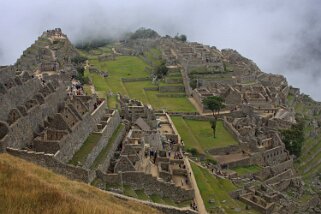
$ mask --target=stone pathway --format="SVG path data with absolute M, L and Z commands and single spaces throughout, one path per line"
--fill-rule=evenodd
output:
M 195 193 L 195 201 L 197 205 L 198 209 L 198 211 L 200 214 L 204 214 L 207 213 L 204 203 L 197 185 L 197 183 L 189 161 L 190 161 L 189 159 L 185 157 L 186 159 L 186 161 L 185 161 L 188 166 L 186 167 L 190 170 L 191 174 L 191 183 Z

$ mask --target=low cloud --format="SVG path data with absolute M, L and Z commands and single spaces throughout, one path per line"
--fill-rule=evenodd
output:
M 195 1 L 191 0 L 159 1 L 142 0 L 138 1 L 122 0 L 115 1 L 93 0 L 89 1 L 73 0 L 66 1 L 60 0 L 35 0 L 31 1 L 17 0 L 3 1 L 0 10 L 1 17 L 0 22 L 2 34 L 0 38 L 0 64 L 13 64 L 26 48 L 30 46 L 39 35 L 46 30 L 60 26 L 74 43 L 89 38 L 114 38 L 128 31 L 133 31 L 142 26 L 152 28 L 163 35 L 168 34 L 185 33 L 190 41 L 196 41 L 222 48 L 232 48 L 237 50 L 243 55 L 253 60 L 265 72 L 282 74 L 286 76 L 290 84 L 300 88 L 304 93 L 309 94 L 317 100 L 321 100 L 321 96 L 318 92 L 321 88 L 321 14 L 319 10 L 321 2 L 316 0 L 286 0 L 282 1 L 276 0 L 249 0 L 239 1 L 235 0 L 215 1 L 205 0 Z

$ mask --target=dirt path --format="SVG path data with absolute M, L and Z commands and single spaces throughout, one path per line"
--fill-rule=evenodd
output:
M 53 61 L 56 61 L 56 58 L 55 51 L 54 51 L 51 49 L 50 49 L 48 45 L 44 47 L 49 50 L 51 52 L 51 56 Z
M 187 158 L 186 157 L 187 168 L 189 168 L 191 173 L 191 183 L 195 193 L 195 201 L 197 205 L 198 209 L 198 212 L 201 214 L 206 214 L 207 212 L 205 207 L 204 202 L 202 198 L 199 190 L 197 184 L 194 174 L 189 161 L 191 161 Z
M 188 99 L 193 105 L 196 109 L 199 114 L 202 114 L 202 109 L 201 108 L 197 103 L 192 97 L 188 97 Z

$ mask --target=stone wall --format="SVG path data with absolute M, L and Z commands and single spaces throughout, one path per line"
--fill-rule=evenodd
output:
M 289 169 L 273 177 L 266 180 L 265 183 L 267 184 L 271 184 L 279 182 L 283 180 L 284 179 L 285 179 L 289 178 L 293 176 L 293 173 L 291 169 Z
M 109 140 L 120 123 L 121 119 L 119 115 L 119 114 L 118 110 L 115 110 L 112 115 L 108 118 L 106 126 L 103 129 L 99 134 L 101 134 L 101 136 L 99 140 L 96 145 L 88 155 L 83 165 L 85 166 L 83 167 L 89 168 L 92 164 L 101 151 L 107 144 Z
M 97 177 L 101 179 L 108 184 L 123 184 L 130 185 L 134 189 L 144 189 L 145 193 L 149 195 L 156 194 L 162 197 L 166 197 L 170 198 L 175 201 L 179 202 L 180 201 L 192 200 L 194 197 L 194 190 L 190 189 L 186 190 L 176 186 L 172 183 L 161 181 L 149 174 L 142 172 L 134 171 L 129 172 L 124 172 L 116 174 L 106 174 L 101 172 L 97 173 Z
M 264 207 L 261 205 L 256 203 L 251 200 L 250 200 L 246 197 L 241 196 L 240 199 L 240 201 L 244 202 L 244 203 L 249 205 L 251 206 L 262 213 L 269 214 L 267 213 L 272 213 L 273 207 L 274 209 L 274 205 L 272 202 L 268 207 Z
M 46 154 L 42 152 L 35 152 L 24 150 L 20 150 L 12 148 L 6 148 L 7 152 L 12 155 L 23 159 L 34 163 L 47 168 L 55 172 L 63 175 L 71 179 L 82 181 L 86 183 L 90 182 L 90 172 L 87 170 L 77 167 L 65 164 L 55 159 L 55 155 L 51 154 Z
M 205 121 L 210 121 L 214 119 L 213 116 L 209 116 L 197 115 L 184 115 L 183 118 L 186 119 L 192 120 Z
M 188 116 L 193 115 L 199 115 L 199 113 L 197 112 L 166 112 L 171 116 L 185 116 L 190 115 Z
M 98 169 L 102 171 L 102 172 L 106 172 L 108 170 L 110 163 L 111 160 L 120 143 L 121 143 L 124 138 L 126 134 L 126 128 L 127 127 L 123 126 L 120 131 L 118 135 L 115 139 L 112 146 L 109 151 L 106 158 L 104 160 L 98 167 Z
M 146 193 L 150 195 L 155 194 L 159 195 L 163 197 L 168 197 L 174 200 L 175 201 L 183 201 L 190 200 L 194 198 L 194 191 L 193 189 L 189 190 L 186 190 L 179 187 L 177 187 L 173 184 L 165 182 L 159 181 L 156 178 L 149 174 L 146 174 L 142 172 L 124 172 L 122 175 L 122 179 L 124 184 L 127 184 L 131 186 L 135 189 L 144 189 Z
M 123 200 L 129 200 L 144 204 L 148 206 L 150 206 L 156 209 L 161 211 L 162 213 L 169 214 L 196 214 L 199 212 L 189 209 L 191 208 L 180 208 L 167 205 L 160 204 L 147 201 L 145 201 L 137 199 L 123 195 L 117 193 L 111 192 L 108 193 L 114 196 Z
M 208 150 L 208 152 L 212 155 L 223 155 L 235 153 L 241 152 L 240 147 L 241 146 L 236 145 L 232 145 L 230 146 L 229 146 L 221 148 L 213 148 Z
M 6 93 L 1 95 L 0 98 L 0 120 L 4 120 L 5 121 L 7 120 L 7 116 L 9 113 L 11 109 L 15 108 L 20 105 L 24 105 L 25 102 L 33 97 L 41 88 L 41 84 L 39 80 L 35 78 L 31 78 L 25 82 L 21 85 L 15 85 L 9 89 L 6 89 Z M 5 83 L 2 82 L 3 86 Z
M 175 98 L 182 97 L 186 97 L 186 95 L 184 94 L 156 94 L 157 97 L 168 97 Z
M 65 142 L 61 142 L 60 147 L 61 148 L 59 154 L 55 157 L 59 160 L 66 163 L 67 162 L 72 158 L 76 151 L 78 151 L 91 132 L 95 130 L 96 125 L 100 123 L 101 119 L 106 113 L 106 108 L 105 110 L 106 103 L 104 100 L 91 114 L 89 113 L 85 114 L 81 121 L 72 128 L 72 132 L 71 133 L 67 138 Z
M 185 92 L 185 88 L 184 85 L 169 85 L 167 86 L 159 86 L 159 91 L 162 92 Z
M 136 82 L 145 81 L 149 81 L 152 79 L 149 77 L 143 77 L 139 78 L 121 78 L 122 82 Z
M 170 78 L 166 77 L 165 80 L 166 83 L 169 84 L 174 84 L 183 83 L 182 78 L 181 77 L 177 78 Z
M 158 91 L 159 89 L 159 87 L 147 87 L 143 88 L 145 91 Z
M 227 164 L 228 167 L 231 168 L 243 166 L 248 166 L 252 164 L 251 158 L 244 158 L 244 159 L 233 161 L 232 161 L 228 163 Z
M 11 124 L 6 145 L 5 146 L 16 148 L 21 148 L 32 142 L 34 137 L 34 133 L 39 133 L 39 126 L 44 126 L 44 121 L 49 117 L 54 115 L 58 110 L 58 104 L 62 103 L 65 97 L 65 89 L 62 85 L 56 88 L 54 92 L 52 92 L 45 97 L 43 103 L 39 103 L 35 100 L 33 101 L 34 105 L 27 110 L 23 102 L 29 100 L 27 98 L 35 95 L 31 93 L 37 94 L 37 88 L 39 92 L 38 83 L 34 79 L 30 79 L 27 85 L 29 84 L 34 85 L 29 88 L 22 85 L 22 87 L 10 88 L 16 92 L 12 93 L 8 93 L 5 97 L 0 97 L 1 112 L 8 114 L 9 112 L 5 112 L 17 107 L 21 109 L 21 117 Z M 21 97 L 19 94 L 26 96 L 27 97 Z M 2 115 L 2 117 L 8 117 L 3 115 Z

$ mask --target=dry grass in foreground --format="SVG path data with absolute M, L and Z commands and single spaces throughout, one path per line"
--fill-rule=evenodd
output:
M 135 202 L 122 200 L 114 197 L 107 193 L 99 190 L 89 185 L 79 182 L 69 180 L 62 176 L 56 174 L 44 168 L 7 154 L 0 154 L 0 213 L 21 213 L 25 214 L 34 213 L 40 213 L 44 214 L 51 213 L 101 213 L 157 213 L 157 211 L 147 206 Z

